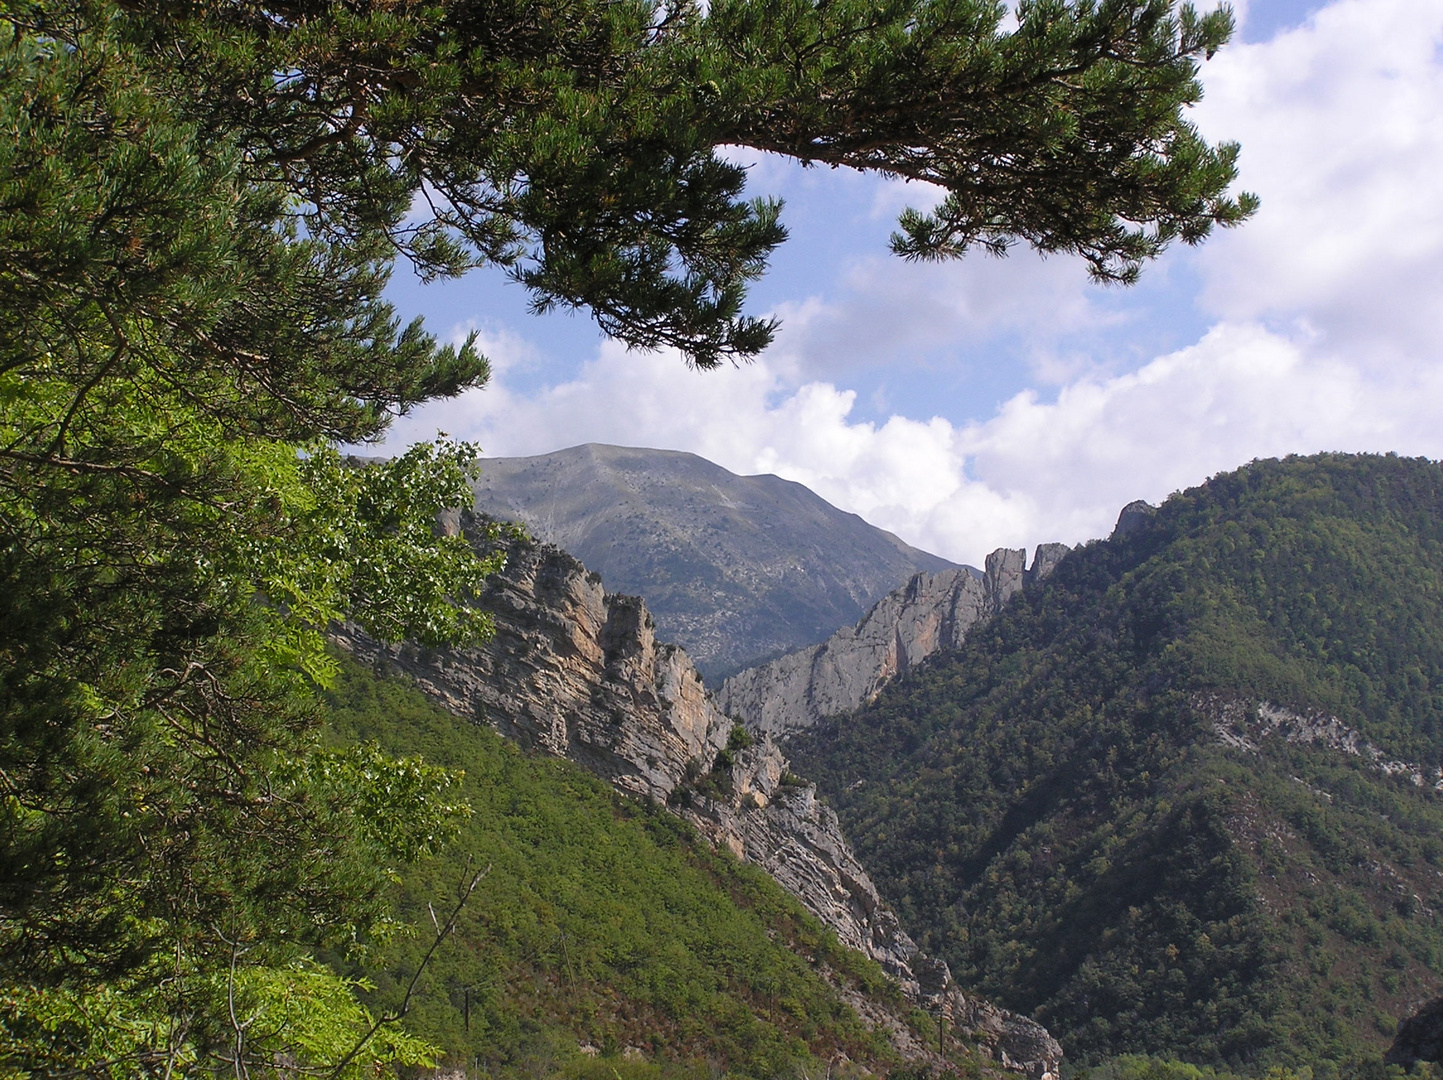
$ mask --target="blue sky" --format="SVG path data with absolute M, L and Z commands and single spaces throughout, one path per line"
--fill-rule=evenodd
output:
M 700 375 L 667 354 L 630 354 L 601 338 L 585 315 L 530 316 L 525 293 L 492 273 L 425 288 L 398 277 L 390 293 L 404 315 L 421 314 L 442 337 L 478 330 L 497 370 L 490 388 L 421 410 L 396 425 L 390 448 L 446 430 L 501 456 L 541 453 L 588 440 L 690 450 L 741 473 L 774 472 L 807 484 L 831 501 L 942 555 L 977 563 L 993 548 L 1104 536 L 1121 505 L 1137 497 L 1153 500 L 1252 458 L 1324 450 L 1388 450 L 1443 458 L 1443 5 L 1435 0 L 1256 0 L 1238 10 L 1241 33 L 1202 72 L 1206 94 L 1194 117 L 1209 139 L 1243 142 L 1241 186 L 1261 194 L 1264 208 L 1246 227 L 1167 255 L 1131 290 L 1093 286 L 1077 261 L 1018 252 L 1003 260 L 980 256 L 944 265 L 906 265 L 887 254 L 886 241 L 902 206 L 929 201 L 929 189 L 747 155 L 752 190 L 784 197 L 790 238 L 751 295 L 750 310 L 780 314 L 784 328 L 775 346 L 754 364 Z

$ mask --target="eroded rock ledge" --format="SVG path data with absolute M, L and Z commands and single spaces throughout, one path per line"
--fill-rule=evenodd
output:
M 953 983 L 945 964 L 922 956 L 849 848 L 834 813 L 818 799 L 815 786 L 791 775 L 785 758 L 770 737 L 727 751 L 735 723 L 715 707 L 685 651 L 656 641 L 652 620 L 640 598 L 606 594 L 598 577 L 557 547 L 512 540 L 506 570 L 489 581 L 482 600 L 495 619 L 496 635 L 483 646 L 450 651 L 383 645 L 350 625 L 335 628 L 335 641 L 363 662 L 384 664 L 409 676 L 431 699 L 456 714 L 483 722 L 530 748 L 576 761 L 630 795 L 666 803 L 712 841 L 767 871 L 846 944 L 876 959 L 916 1003 L 946 1014 L 954 1030 L 987 1051 L 999 1064 L 1038 1080 L 1057 1080 L 1062 1048 L 1036 1023 L 964 994 Z
M 368 663 L 382 659 L 412 678 L 421 690 L 451 712 L 486 723 L 523 745 L 578 762 L 627 794 L 664 801 L 693 760 L 712 761 L 726 743 L 733 724 L 714 708 L 691 661 L 680 648 L 655 641 L 653 622 L 640 598 L 605 594 L 600 579 L 560 549 L 523 542 L 509 543 L 507 570 L 488 581 L 482 603 L 495 619 L 494 639 L 477 648 L 430 650 L 411 645 L 383 646 L 350 625 L 336 629 L 337 643 Z
M 1026 566 L 1024 549 L 999 549 L 988 556 L 984 574 L 965 568 L 930 574 L 921 572 L 878 602 L 856 626 L 841 629 L 825 642 L 740 672 L 726 680 L 716 695 L 720 708 L 757 732 L 779 737 L 810 727 L 829 716 L 850 712 L 871 701 L 888 681 L 937 651 L 958 648 L 972 626 L 999 611 L 1012 594 L 1045 578 L 1070 549 L 1061 543 L 1038 545 L 1030 568 Z
M 1360 758 L 1384 775 L 1402 777 L 1417 787 L 1443 792 L 1443 768 L 1426 766 L 1393 758 L 1367 740 L 1362 734 L 1335 716 L 1319 712 L 1304 714 L 1263 701 L 1253 702 L 1217 694 L 1194 694 L 1191 703 L 1211 720 L 1214 732 L 1219 741 L 1235 749 L 1256 754 L 1264 740 L 1275 738 L 1288 742 L 1322 746 L 1344 755 Z
M 817 917 L 836 930 L 840 942 L 872 957 L 900 984 L 908 998 L 934 1015 L 942 1014 L 950 1030 L 968 1039 L 1005 1068 L 1027 1074 L 1030 1080 L 1058 1080 L 1063 1049 L 1041 1024 L 961 991 L 944 961 L 923 955 L 883 899 L 844 838 L 836 814 L 818 798 L 815 786 L 791 775 L 784 756 L 768 735 L 758 741 L 731 753 L 720 784 L 714 770 L 701 790 L 679 787 L 671 802 L 716 845 L 728 847 L 740 858 L 763 867 Z M 931 1056 L 925 1048 L 898 1046 L 910 1055 Z

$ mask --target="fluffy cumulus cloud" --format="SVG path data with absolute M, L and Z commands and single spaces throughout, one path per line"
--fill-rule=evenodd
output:
M 608 343 L 584 367 L 536 392 L 511 388 L 528 361 L 523 342 L 501 334 L 484 342 L 498 361 L 496 386 L 403 421 L 392 440 L 398 444 L 440 428 L 481 441 L 487 453 L 524 456 L 591 440 L 689 450 L 741 473 L 772 472 L 805 483 L 825 498 L 942 555 L 979 564 L 990 549 L 1056 539 L 1072 543 L 1108 533 L 1120 506 L 1138 497 L 1154 500 L 1256 457 L 1337 449 L 1443 456 L 1443 216 L 1436 179 L 1443 171 L 1443 9 L 1433 0 L 1341 0 L 1271 41 L 1230 47 L 1206 68 L 1207 101 L 1197 117 L 1210 138 L 1236 138 L 1244 144 L 1244 183 L 1265 199 L 1256 221 L 1174 261 L 1200 282 L 1196 301 L 1212 325 L 1195 343 L 1149 360 L 1119 364 L 1102 357 L 973 419 L 893 416 L 881 423 L 858 419 L 846 363 L 825 371 L 819 357 L 894 356 L 1002 328 L 1033 335 L 1042 350 L 1115 318 L 1074 285 L 1075 267 L 1027 261 L 903 269 L 862 258 L 843 275 L 839 298 L 799 301 L 786 311 L 791 326 L 771 354 L 752 365 L 700 375 L 667 354 L 637 355 Z M 909 314 L 911 338 L 890 331 L 898 308 Z M 879 188 L 879 206 L 897 193 Z
M 1443 449 L 1438 403 L 1443 400 L 1443 367 L 1422 367 L 1384 379 L 1362 376 L 1354 366 L 1310 355 L 1305 344 L 1251 324 L 1219 326 L 1196 345 L 1160 358 L 1131 374 L 1071 384 L 1050 402 L 1029 391 L 1016 396 L 991 419 L 967 425 L 893 417 L 883 424 L 853 421 L 854 393 L 817 381 L 792 389 L 764 363 L 703 375 L 689 372 L 674 355 L 635 355 L 608 344 L 577 378 L 530 397 L 514 397 L 502 387 L 454 402 L 448 415 L 430 412 L 397 430 L 399 441 L 423 436 L 428 425 L 480 440 L 489 454 L 520 457 L 588 441 L 664 446 L 698 453 L 738 473 L 775 473 L 805 484 L 836 504 L 939 554 L 978 565 L 992 548 L 1056 539 L 1071 543 L 1106 534 L 1120 506 L 1139 496 L 1152 501 L 1251 458 L 1342 447 L 1437 456 Z
M 1443 7 L 1432 0 L 1341 0 L 1318 11 L 1306 24 L 1262 44 L 1231 45 L 1206 66 L 1206 98 L 1198 109 L 1200 127 L 1211 137 L 1242 142 L 1242 182 L 1264 199 L 1261 212 L 1246 227 L 1216 238 L 1201 251 L 1205 307 L 1225 318 L 1301 319 L 1360 362 L 1438 359 L 1443 332 L 1443 206 L 1438 197 L 1443 165 Z
M 1090 286 L 1079 261 L 1065 258 L 1044 259 L 1023 251 L 1001 260 L 982 255 L 952 263 L 906 263 L 886 254 L 867 255 L 853 260 L 839 277 L 833 300 L 812 300 L 780 311 L 783 322 L 773 361 L 784 360 L 799 372 L 842 374 L 864 367 L 926 358 L 934 366 L 948 357 L 965 362 L 981 362 L 1004 341 L 1034 370 L 1053 367 L 1066 342 L 1080 335 L 1091 335 L 1121 321 L 1118 314 L 1099 303 L 1100 291 Z

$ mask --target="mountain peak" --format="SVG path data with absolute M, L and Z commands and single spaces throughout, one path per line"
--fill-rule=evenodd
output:
M 875 602 L 916 573 L 956 568 L 949 561 L 907 545 L 900 538 L 830 504 L 800 484 L 771 475 L 740 476 L 692 453 L 590 443 L 532 457 L 485 459 L 475 488 L 479 512 L 521 522 L 536 539 L 564 548 L 601 575 L 609 591 L 644 595 L 662 636 L 685 647 L 708 680 L 824 639 L 840 626 L 856 622 Z

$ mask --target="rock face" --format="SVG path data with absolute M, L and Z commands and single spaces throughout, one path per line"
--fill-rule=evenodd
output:
M 1443 792 L 1443 767 L 1422 765 L 1390 757 L 1337 717 L 1322 713 L 1302 714 L 1265 701 L 1253 703 L 1216 694 L 1198 694 L 1193 697 L 1193 705 L 1211 719 L 1214 732 L 1221 743 L 1257 755 L 1263 740 L 1280 737 L 1285 742 L 1319 745 L 1349 756 L 1360 758 L 1385 775 L 1402 777 L 1415 786 Z
M 983 574 L 965 568 L 917 575 L 879 601 L 856 626 L 839 630 L 823 643 L 738 673 L 725 681 L 717 695 L 721 710 L 742 720 L 752 730 L 778 737 L 812 726 L 828 716 L 849 712 L 872 700 L 888 681 L 934 652 L 958 647 L 970 627 L 998 611 L 1013 593 L 1046 577 L 1069 549 L 1063 544 L 1044 544 L 1037 547 L 1031 568 L 1026 568 L 1024 549 L 999 549 L 988 556 Z
M 655 641 L 654 623 L 640 598 L 605 594 L 598 576 L 558 548 L 520 541 L 508 544 L 507 568 L 488 581 L 482 603 L 495 620 L 496 635 L 482 647 L 457 650 L 429 650 L 410 645 L 383 646 L 349 626 L 340 628 L 335 640 L 363 661 L 383 660 L 411 677 L 422 690 L 450 712 L 484 722 L 526 746 L 578 762 L 628 794 L 664 801 L 688 770 L 703 762 L 708 768 L 726 743 L 733 725 L 714 706 L 684 649 Z
M 845 841 L 834 813 L 818 799 L 815 786 L 796 778 L 770 737 L 739 746 L 732 721 L 715 708 L 685 650 L 656 642 L 652 619 L 641 599 L 604 593 L 598 577 L 557 547 L 512 540 L 506 569 L 488 582 L 482 601 L 495 620 L 496 635 L 483 646 L 453 651 L 382 645 L 349 625 L 335 629 L 335 641 L 364 662 L 385 664 L 411 677 L 423 692 L 451 712 L 486 723 L 531 748 L 578 762 L 628 794 L 666 803 L 714 843 L 765 869 L 846 944 L 872 957 L 899 982 L 911 1000 L 950 1016 L 955 1032 L 989 1051 L 996 1061 L 1035 1080 L 1055 1080 L 1063 1052 L 1038 1024 L 967 996 L 953 985 L 945 964 L 922 957 Z
M 770 740 L 725 753 L 735 724 L 714 706 L 685 650 L 655 641 L 652 619 L 640 598 L 607 594 L 581 563 L 554 546 L 509 542 L 507 568 L 489 581 L 482 601 L 495 620 L 496 636 L 483 646 L 461 650 L 429 650 L 411 646 L 384 646 L 349 626 L 336 632 L 337 642 L 367 663 L 381 661 L 411 677 L 420 689 L 448 711 L 486 723 L 526 746 L 578 762 L 625 793 L 668 804 L 696 824 L 714 842 L 767 869 L 850 946 L 869 954 L 905 982 L 905 960 L 916 951 L 844 840 L 834 814 L 818 800 L 815 788 L 790 775 L 785 758 Z
M 1156 514 L 1157 508 L 1143 500 L 1133 500 L 1121 510 L 1110 539 L 1116 540 L 1125 538 L 1142 529 Z
M 694 824 L 715 846 L 728 848 L 739 858 L 763 867 L 816 916 L 834 929 L 843 944 L 871 956 L 913 996 L 919 989 L 910 965 L 918 950 L 889 907 L 884 904 L 870 878 L 843 837 L 835 813 L 818 798 L 816 787 L 791 775 L 786 759 L 771 738 L 764 739 L 728 754 L 702 782 L 682 788 L 670 799 L 674 808 Z
M 871 879 L 843 837 L 836 814 L 819 800 L 815 786 L 793 777 L 777 745 L 766 735 L 750 746 L 728 753 L 704 784 L 679 788 L 670 801 L 714 844 L 760 866 L 838 934 L 839 942 L 873 957 L 900 985 L 910 1001 L 945 1019 L 950 1035 L 977 1045 L 1004 1068 L 1028 1074 L 1030 1080 L 1057 1080 L 1063 1055 L 1061 1046 L 1040 1024 L 963 992 L 954 982 L 946 962 L 923 955 L 877 891 Z M 927 1048 L 915 1047 L 913 1053 L 928 1054 Z
M 725 674 L 823 639 L 839 626 L 855 622 L 873 603 L 918 571 L 942 571 L 955 566 L 828 504 L 804 486 L 772 476 L 739 476 L 693 454 L 590 444 L 533 457 L 487 459 L 475 488 L 477 510 L 501 519 L 521 521 L 536 539 L 562 547 L 599 574 L 610 591 L 644 596 L 663 638 L 683 645 L 710 683 Z

